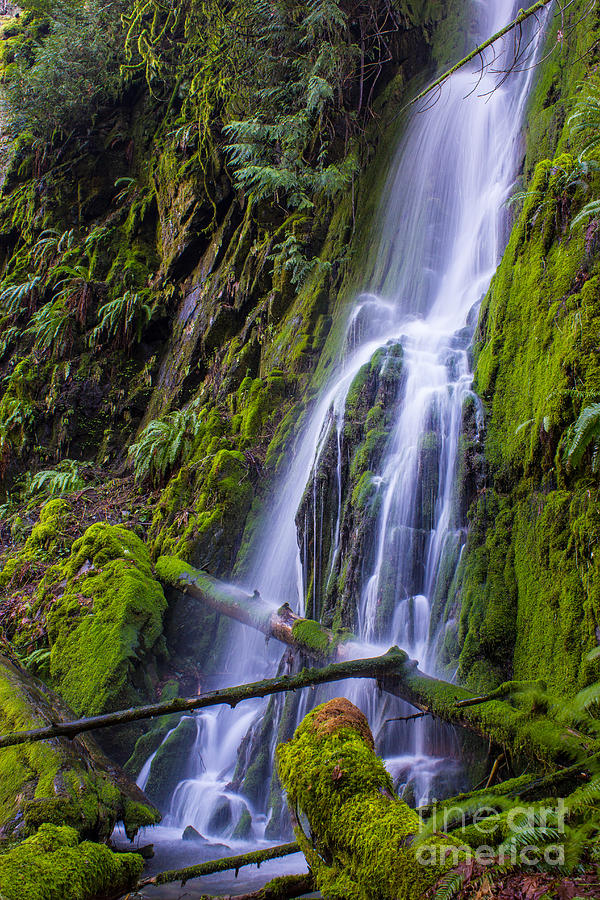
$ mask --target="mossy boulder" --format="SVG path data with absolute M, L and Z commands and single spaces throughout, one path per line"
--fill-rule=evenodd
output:
M 139 826 L 156 823 L 160 817 L 141 792 L 116 765 L 109 761 L 94 741 L 88 736 L 81 736 L 71 741 L 62 738 L 4 748 L 0 753 L 0 840 L 30 836 L 43 823 L 72 826 L 83 837 L 103 840 L 109 837 L 116 822 L 123 819 L 128 833 L 133 834 Z M 4 657 L 0 657 L 0 732 L 7 733 L 41 727 L 57 721 L 73 719 L 73 714 L 54 692 Z
M 165 653 L 162 637 L 162 621 L 167 604 L 161 587 L 154 577 L 147 548 L 137 536 L 123 527 L 99 523 L 89 527 L 82 537 L 74 543 L 70 555 L 64 564 L 52 567 L 41 589 L 51 592 L 56 599 L 48 615 L 48 633 L 51 647 L 50 668 L 52 679 L 64 698 L 77 714 L 93 715 L 137 704 L 153 697 L 153 677 L 157 658 Z M 126 746 L 120 749 L 119 758 L 130 755 Z
M 289 742 L 278 747 L 277 754 L 279 775 L 287 794 L 289 807 L 305 816 L 310 827 L 310 838 L 297 819 L 295 827 L 297 839 L 315 876 L 317 886 L 326 900 L 369 900 L 374 897 L 385 900 L 418 898 L 461 858 L 464 851 L 458 841 L 447 835 L 435 835 L 416 850 L 412 843 L 423 824 L 418 814 L 394 794 L 392 781 L 381 760 L 374 754 L 374 742 L 367 720 L 360 710 L 344 698 L 338 698 L 318 707 L 306 716 Z M 422 858 L 429 860 L 425 865 L 418 862 Z
M 143 867 L 143 860 L 140 855 L 132 853 L 115 854 L 107 846 L 87 841 L 81 843 L 77 831 L 72 827 L 43 824 L 37 833 L 0 855 L 0 896 L 6 900 L 93 900 L 118 895 L 135 886 Z

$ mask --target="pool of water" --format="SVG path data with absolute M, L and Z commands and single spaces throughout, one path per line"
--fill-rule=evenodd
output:
M 183 887 L 180 882 L 158 886 L 148 886 L 136 894 L 127 896 L 132 900 L 196 900 L 206 894 L 219 897 L 234 896 L 257 890 L 273 878 L 284 875 L 306 873 L 308 868 L 302 852 L 279 859 L 265 862 L 259 866 L 247 866 L 239 870 L 237 879 L 233 870 L 206 876 L 188 881 Z M 241 854 L 274 845 L 266 842 L 260 845 L 237 841 L 225 843 L 203 843 L 181 840 L 182 829 L 159 827 L 144 830 L 143 834 L 130 843 L 122 831 L 116 831 L 113 836 L 113 843 L 118 850 L 135 850 L 152 843 L 155 855 L 147 861 L 144 876 L 150 876 L 163 871 L 194 865 L 209 860 Z M 306 897 L 319 897 L 319 894 L 307 894 Z

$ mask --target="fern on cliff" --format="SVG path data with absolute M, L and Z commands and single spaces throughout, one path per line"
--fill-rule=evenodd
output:
M 600 467 L 599 441 L 600 437 L 600 403 L 594 403 L 585 407 L 580 414 L 573 428 L 573 433 L 570 441 L 566 449 L 566 460 L 574 468 L 580 465 L 586 451 L 591 445 L 593 448 L 593 456 L 592 467 L 594 472 L 598 471 Z
M 129 448 L 129 458 L 132 463 L 136 482 L 150 480 L 157 485 L 190 451 L 203 428 L 203 416 L 197 403 L 192 403 L 182 409 L 174 411 L 157 420 L 150 421 L 137 440 Z
M 152 308 L 143 294 L 139 292 L 127 291 L 124 294 L 103 304 L 98 311 L 98 324 L 91 333 L 89 340 L 92 347 L 111 342 L 116 346 L 126 350 L 135 342 L 140 340 L 144 325 L 150 320 L 152 313 Z

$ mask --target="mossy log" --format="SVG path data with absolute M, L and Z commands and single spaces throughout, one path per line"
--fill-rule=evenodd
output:
M 285 603 L 277 609 L 263 599 L 256 590 L 252 596 L 234 585 L 220 581 L 203 571 L 193 568 L 177 558 L 161 556 L 156 563 L 156 574 L 163 584 L 173 587 L 207 605 L 219 613 L 234 619 L 286 644 L 300 650 L 311 659 L 347 660 L 357 656 L 357 646 L 348 635 L 344 635 L 343 640 L 318 622 L 300 617 Z
M 224 900 L 290 900 L 312 892 L 315 888 L 314 881 L 311 873 L 299 875 L 288 875 L 275 878 L 270 881 L 259 890 L 239 895 L 231 895 Z
M 547 768 L 574 762 L 600 749 L 600 743 L 552 719 L 514 705 L 510 695 L 538 684 L 508 682 L 486 697 L 475 695 L 471 691 L 426 675 L 405 654 L 402 662 L 398 656 L 398 666 L 391 671 L 386 671 L 379 680 L 381 688 L 408 702 L 419 710 L 465 728 Z M 232 617 L 317 659 L 347 659 L 368 653 L 371 648 L 346 640 L 339 642 L 333 633 L 316 622 L 299 617 L 286 605 L 276 609 L 256 595 L 249 595 L 235 586 L 225 583 L 174 558 L 160 557 L 156 568 L 159 579 L 207 604 L 224 615 Z
M 239 855 L 206 862 L 176 870 L 169 870 L 150 877 L 141 881 L 139 887 L 150 885 L 158 885 L 176 882 L 184 884 L 189 880 L 224 871 L 235 870 L 236 874 L 243 867 L 250 865 L 260 866 L 263 862 L 284 857 L 299 852 L 301 848 L 296 841 L 272 847 Z
M 305 717 L 290 742 L 280 745 L 277 752 L 279 776 L 286 791 L 297 839 L 305 855 L 319 889 L 327 900 L 367 900 L 376 896 L 380 900 L 415 900 L 436 883 L 441 876 L 464 859 L 465 850 L 458 840 L 448 835 L 436 834 L 428 838 L 426 845 L 414 840 L 424 825 L 419 815 L 396 796 L 390 776 L 374 751 L 374 742 L 366 717 L 349 700 L 337 698 L 315 709 Z M 311 827 L 308 835 L 300 822 L 301 818 Z
M 403 666 L 412 664 L 405 652 L 392 647 L 386 654 L 373 658 L 350 660 L 316 669 L 304 669 L 299 673 L 214 691 L 190 698 L 179 698 L 97 716 L 67 721 L 60 721 L 48 726 L 0 736 L 0 749 L 62 737 L 73 737 L 82 733 L 134 721 L 196 710 L 222 704 L 234 707 L 242 701 L 350 678 L 371 678 L 380 681 L 386 673 L 399 672 Z
M 520 9 L 514 20 L 473 49 L 470 53 L 459 61 L 430 84 L 408 103 L 400 112 L 416 103 L 427 96 L 433 91 L 440 88 L 453 74 L 477 58 L 483 63 L 483 54 L 485 50 L 514 30 L 518 28 L 529 19 L 539 13 L 553 1 L 551 0 L 536 0 L 538 1 L 526 10 Z M 492 59 L 496 60 L 495 54 Z
M 353 678 L 371 678 L 376 680 L 382 689 L 397 696 L 423 711 L 450 723 L 461 726 L 532 761 L 539 767 L 546 770 L 585 759 L 591 754 L 600 751 L 599 741 L 545 715 L 536 713 L 515 703 L 512 697 L 490 700 L 472 705 L 463 702 L 474 697 L 468 690 L 424 674 L 403 650 L 392 648 L 382 656 L 336 663 L 316 669 L 304 669 L 300 673 L 210 692 L 191 698 L 178 698 L 145 706 L 72 721 L 64 721 L 45 727 L 0 736 L 0 749 L 60 737 L 71 737 L 84 732 L 173 713 L 186 712 L 221 704 L 235 706 L 244 700 L 297 690 L 305 687 Z

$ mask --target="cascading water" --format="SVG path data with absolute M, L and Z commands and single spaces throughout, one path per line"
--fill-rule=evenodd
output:
M 362 592 L 355 598 L 359 636 L 366 642 L 401 646 L 429 672 L 435 666 L 435 628 L 430 617 L 442 557 L 450 546 L 457 561 L 463 539 L 456 495 L 456 474 L 464 404 L 472 389 L 468 352 L 477 306 L 497 266 L 507 233 L 503 207 L 515 175 L 522 117 L 532 74 L 531 65 L 497 85 L 495 75 L 485 72 L 474 94 L 474 70 L 456 72 L 431 110 L 411 117 L 386 188 L 379 235 L 374 235 L 365 287 L 349 314 L 344 356 L 307 420 L 288 471 L 257 542 L 245 581 L 278 606 L 285 602 L 316 617 L 343 564 L 344 475 L 349 451 L 345 438 L 345 409 L 356 376 L 384 347 L 390 361 L 401 359 L 402 375 L 394 400 L 389 438 L 377 472 L 371 473 L 371 487 L 377 498 L 367 570 L 362 572 Z M 273 752 L 283 700 L 272 701 L 273 727 L 262 733 L 267 702 L 257 701 L 199 715 L 193 774 L 177 787 L 165 825 L 178 830 L 190 824 L 203 834 L 260 839 L 264 833 L 266 806 L 237 792 L 231 784 L 236 769 L 268 778 L 268 758 L 259 767 L 249 752 L 252 735 L 269 735 L 263 756 Z M 365 710 L 398 784 L 410 784 L 416 803 L 430 795 L 439 766 L 452 747 L 427 721 L 389 722 L 404 710 L 401 702 L 381 697 L 364 682 L 335 686 Z M 280 653 L 249 629 L 234 625 L 226 667 L 228 684 L 254 680 L 276 672 Z M 512 0 L 474 1 L 480 35 L 492 34 L 509 20 L 519 6 Z M 333 447 L 331 520 L 324 521 L 324 502 L 316 476 L 327 446 Z M 328 696 L 325 690 L 301 700 L 297 715 Z M 239 831 L 240 813 L 246 809 L 252 818 L 252 830 Z M 304 539 L 299 542 L 296 515 L 304 503 Z M 323 533 L 330 535 L 325 553 Z

